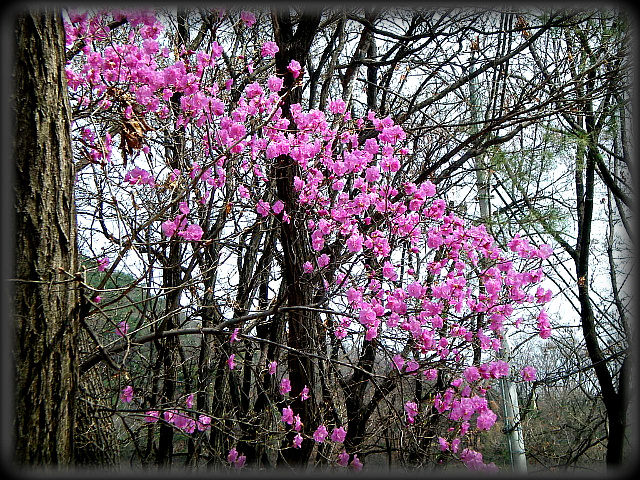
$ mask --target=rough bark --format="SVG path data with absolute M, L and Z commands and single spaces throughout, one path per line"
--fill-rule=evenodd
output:
M 275 170 L 277 195 L 284 203 L 291 216 L 291 223 L 281 223 L 280 240 L 283 253 L 283 280 L 286 284 L 285 303 L 290 306 L 307 305 L 312 302 L 312 292 L 304 282 L 302 264 L 310 254 L 311 250 L 308 239 L 302 234 L 301 221 L 295 209 L 296 198 L 293 186 L 293 180 L 298 171 L 298 167 L 291 157 L 284 155 L 278 157 Z M 282 105 L 283 117 L 291 118 L 289 106 L 302 100 L 302 89 L 287 67 L 293 58 L 305 66 L 311 45 L 320 21 L 320 12 L 309 13 L 301 16 L 294 34 L 293 22 L 287 9 L 279 10 L 273 9 L 271 14 L 275 40 L 280 50 L 275 57 L 277 74 L 284 78 L 284 90 L 288 93 Z M 293 311 L 286 314 L 289 328 L 287 341 L 288 345 L 302 352 L 310 352 L 314 350 L 314 333 L 318 315 L 303 311 Z M 287 362 L 292 391 L 292 395 L 298 395 L 305 385 L 313 387 L 314 365 L 310 358 L 304 355 L 290 353 Z M 294 467 L 305 467 L 313 448 L 313 442 L 306 438 L 300 449 L 287 448 L 282 451 L 281 461 L 286 465 Z M 312 402 L 302 402 L 298 396 L 291 404 L 291 408 L 300 414 L 306 433 L 311 434 L 314 420 L 314 407 Z M 293 437 L 293 431 L 284 441 L 290 445 Z M 295 127 L 292 121 L 290 128 Z
M 72 463 L 75 419 L 77 321 L 79 294 L 73 279 L 62 272 L 75 272 L 77 265 L 76 229 L 73 187 L 74 182 L 70 135 L 70 113 L 65 72 L 64 32 L 60 16 L 48 8 L 21 13 L 15 24 L 14 90 L 13 109 L 14 118 L 15 204 L 15 286 L 13 310 L 15 321 L 14 353 L 15 357 L 15 462 L 21 466 L 66 465 Z

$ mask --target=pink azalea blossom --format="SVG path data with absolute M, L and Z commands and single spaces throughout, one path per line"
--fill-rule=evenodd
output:
M 160 412 L 156 411 L 147 411 L 146 413 L 145 411 L 145 416 L 144 421 L 147 423 L 153 423 L 157 422 L 159 418 Z
M 303 424 L 299 415 L 295 415 L 294 418 L 294 425 L 293 427 L 295 431 L 300 431 L 303 425 Z
M 317 263 L 319 268 L 323 268 L 329 264 L 330 262 L 330 257 L 326 254 L 322 254 L 319 258 L 318 256 Z
M 102 272 L 106 270 L 110 262 L 108 257 L 105 256 L 97 260 L 98 266 L 98 271 Z
M 177 235 L 183 238 L 188 241 L 200 241 L 203 235 L 203 229 L 198 225 L 194 224 L 190 224 L 186 229 L 179 231 Z
M 235 354 L 231 354 L 228 358 L 226 363 L 229 369 L 232 370 L 235 368 L 236 364 L 234 360 L 235 358 Z
M 237 189 L 240 196 L 240 197 L 245 198 L 249 198 L 250 194 L 248 189 L 243 185 L 239 185 Z
M 310 398 L 309 392 L 310 392 L 309 388 L 305 385 L 301 392 L 301 400 L 304 401 Z
M 289 406 L 286 407 L 282 409 L 282 414 L 281 421 L 290 425 L 293 424 L 294 420 L 293 411 Z
M 280 385 L 280 392 L 283 396 L 284 395 L 291 391 L 291 386 L 289 378 L 285 377 L 281 380 Z
M 279 50 L 279 48 L 275 42 L 271 41 L 267 41 L 262 45 L 261 50 L 261 55 L 264 57 L 273 57 Z
M 478 416 L 477 421 L 477 425 L 478 429 L 483 430 L 489 430 L 494 424 L 497 418 L 497 416 L 494 412 L 489 409 L 486 409 Z
M 284 207 L 284 203 L 282 201 L 278 200 L 272 205 L 272 209 L 275 214 L 279 214 L 283 211 Z
M 295 448 L 301 448 L 301 446 L 303 439 L 302 435 L 299 433 L 294 437 L 293 442 L 294 449 Z
M 313 434 L 313 438 L 315 442 L 319 443 L 323 443 L 326 438 L 328 434 L 328 432 L 325 426 L 321 424 Z
M 291 60 L 287 68 L 292 74 L 294 78 L 298 78 L 301 72 L 301 68 L 302 68 L 300 64 L 297 60 Z
M 337 461 L 338 465 L 342 466 L 343 467 L 347 467 L 349 462 L 349 454 L 345 451 L 347 450 L 343 450 L 338 456 L 338 460 Z
M 212 419 L 211 417 L 207 415 L 201 414 L 198 418 L 197 427 L 199 431 L 205 431 L 210 429 L 211 427 L 211 423 Z
M 123 337 L 128 333 L 129 327 L 128 323 L 126 320 L 122 320 L 117 326 L 115 331 L 116 335 Z
M 155 180 L 154 176 L 147 171 L 138 167 L 136 167 L 131 170 L 125 174 L 124 181 L 132 185 L 144 185 L 155 186 Z
M 535 381 L 536 379 L 536 370 L 534 367 L 530 366 L 525 366 L 521 371 L 521 375 L 524 381 Z
M 332 431 L 330 439 L 335 442 L 343 442 L 346 437 L 346 432 L 343 427 L 337 427 Z
M 256 20 L 256 16 L 253 13 L 245 11 L 241 11 L 240 17 L 247 27 L 251 27 L 255 24 Z
M 334 114 L 344 114 L 346 110 L 346 104 L 342 99 L 338 99 L 336 100 L 331 100 L 329 103 L 329 111 Z
M 358 472 L 362 470 L 363 466 L 363 464 L 358 457 L 357 454 L 354 454 L 353 461 L 352 459 L 351 465 L 354 470 L 354 471 Z
M 270 211 L 271 207 L 269 203 L 263 200 L 259 200 L 256 205 L 256 211 L 261 215 L 264 217 L 268 216 Z
M 404 406 L 404 409 L 407 414 L 407 419 L 408 423 L 413 424 L 415 420 L 415 418 L 418 414 L 418 407 L 416 403 L 412 401 L 407 401 Z
M 480 373 L 477 367 L 473 366 L 472 366 L 465 368 L 464 374 L 465 378 L 469 384 L 476 381 L 480 379 Z
M 270 76 L 267 81 L 267 86 L 271 92 L 278 92 L 282 89 L 283 85 L 283 79 L 279 77 L 274 76 Z
M 228 453 L 227 460 L 229 463 L 234 464 L 236 461 L 238 457 L 238 453 L 236 449 L 234 448 L 232 448 Z
M 276 373 L 277 365 L 277 361 L 273 361 L 269 363 L 268 368 L 268 372 L 270 375 L 274 375 Z
M 126 403 L 130 403 L 132 402 L 134 393 L 133 388 L 131 385 L 125 387 L 122 391 L 120 398 L 122 402 Z

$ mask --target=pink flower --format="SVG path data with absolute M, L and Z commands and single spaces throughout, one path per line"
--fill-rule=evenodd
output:
M 94 303 L 100 303 L 102 299 L 101 296 L 97 295 L 93 298 Z
M 234 362 L 235 356 L 235 354 L 231 354 L 228 358 L 227 360 L 227 364 L 229 369 L 232 370 L 235 368 L 236 363 Z
M 312 272 L 314 268 L 312 263 L 310 261 L 306 261 L 303 265 L 303 269 L 304 273 L 310 273 Z
M 133 389 L 134 388 L 130 385 L 123 389 L 120 397 L 121 401 L 125 403 L 131 403 L 134 394 Z
M 199 431 L 203 431 L 207 430 L 211 428 L 211 422 L 212 418 L 211 417 L 207 415 L 201 414 L 198 419 L 197 426 L 197 427 Z
M 437 379 L 438 372 L 437 369 L 428 369 L 423 371 L 423 375 L 424 375 L 426 380 L 433 380 Z
M 536 370 L 534 367 L 530 366 L 526 366 L 521 370 L 521 374 L 524 381 L 532 381 L 536 380 Z
M 294 78 L 298 78 L 301 72 L 301 68 L 302 68 L 300 64 L 297 60 L 291 60 L 287 68 L 292 74 Z
M 283 79 L 279 77 L 274 76 L 270 76 L 267 81 L 267 85 L 268 87 L 271 92 L 277 92 L 281 90 L 283 86 Z
M 319 268 L 323 268 L 329 264 L 330 262 L 330 258 L 327 254 L 323 254 L 318 257 L 317 261 Z
M 356 253 L 362 249 L 363 239 L 362 235 L 356 232 L 351 235 L 347 240 L 346 244 L 349 251 Z
M 132 185 L 145 185 L 155 186 L 155 181 L 154 176 L 150 175 L 148 171 L 136 167 L 131 170 L 125 174 L 124 181 Z
M 263 93 L 262 88 L 258 82 L 253 82 L 245 87 L 245 92 L 247 96 L 248 100 L 249 99 L 259 96 Z
M 480 373 L 477 367 L 473 366 L 472 366 L 465 368 L 464 374 L 465 378 L 469 384 L 476 381 L 480 379 Z
M 251 27 L 255 24 L 256 20 L 256 18 L 254 14 L 250 12 L 245 11 L 241 11 L 240 17 L 247 27 Z
M 126 335 L 129 329 L 129 326 L 126 320 L 122 320 L 117 326 L 115 331 L 116 335 L 123 337 Z
M 302 445 L 303 438 L 299 432 L 294 438 L 293 440 L 293 444 L 294 448 L 301 448 L 301 443 Z
M 264 217 L 268 216 L 268 215 L 270 211 L 271 207 L 269 203 L 263 200 L 259 200 L 256 205 L 256 211 L 261 215 Z
M 478 416 L 477 421 L 477 425 L 478 429 L 483 430 L 489 430 L 494 424 L 498 416 L 491 410 L 487 408 Z
M 227 460 L 229 463 L 234 464 L 236 461 L 238 457 L 238 453 L 236 449 L 234 448 L 232 448 L 228 453 Z
M 269 363 L 268 368 L 268 372 L 270 375 L 274 375 L 276 373 L 277 365 L 277 361 L 273 361 Z
M 202 228 L 198 225 L 194 224 L 190 224 L 186 229 L 179 231 L 177 235 L 183 238 L 188 241 L 200 241 L 202 237 L 203 233 Z
M 343 450 L 338 456 L 338 460 L 337 461 L 338 465 L 345 467 L 347 467 L 349 462 L 349 454 L 345 451 L 347 450 Z
M 407 401 L 404 406 L 404 409 L 407 414 L 407 419 L 408 423 L 413 424 L 418 413 L 418 407 L 416 403 L 411 401 Z
M 146 411 L 144 421 L 147 423 L 154 423 L 158 421 L 159 417 L 159 412 L 157 411 Z
M 98 266 L 98 271 L 102 272 L 105 271 L 110 262 L 109 258 L 105 256 L 97 260 Z
M 338 427 L 333 430 L 330 439 L 335 442 L 343 442 L 346 436 L 346 432 L 343 427 Z
M 391 281 L 395 281 L 398 279 L 398 275 L 396 272 L 395 268 L 389 261 L 385 261 L 382 272 L 384 277 L 390 280 Z
M 400 354 L 396 354 L 392 359 L 393 362 L 398 371 L 401 371 L 404 365 L 405 361 L 405 360 Z
M 291 391 L 291 387 L 290 380 L 286 377 L 285 377 L 281 380 L 280 385 L 280 392 L 283 396 L 284 395 Z
M 334 114 L 344 114 L 346 110 L 346 103 L 341 99 L 337 99 L 339 100 L 331 100 L 329 103 L 329 111 Z
M 323 443 L 326 438 L 328 434 L 328 432 L 325 426 L 321 424 L 313 434 L 313 438 L 315 442 L 319 443 Z
M 250 194 L 248 189 L 243 185 L 239 185 L 237 191 L 238 189 L 238 194 L 243 198 L 249 198 Z
M 446 451 L 450 448 L 448 447 L 450 446 L 448 441 L 442 437 L 438 437 L 439 447 L 441 451 Z
M 552 247 L 548 244 L 542 244 L 537 251 L 537 256 L 542 259 L 546 259 L 552 255 L 553 251 Z
M 227 461 L 235 467 L 233 468 L 242 468 L 244 465 L 246 461 L 246 456 L 244 455 L 239 455 L 235 448 L 232 448 L 229 452 L 227 457 Z
M 351 466 L 353 467 L 354 471 L 358 472 L 362 470 L 363 466 L 362 462 L 359 459 L 357 455 L 358 454 L 354 454 L 353 461 L 352 459 Z
M 273 204 L 272 209 L 275 214 L 278 214 L 283 211 L 284 207 L 284 203 L 282 201 L 278 200 Z
M 246 460 L 246 456 L 244 455 L 239 455 L 234 465 L 234 468 L 239 469 L 243 468 L 245 464 Z
M 191 408 L 193 407 L 194 396 L 193 392 L 186 397 L 185 403 L 186 407 L 190 409 Z
M 233 343 L 239 341 L 238 332 L 239 332 L 239 328 L 235 328 L 232 333 L 230 337 L 230 343 Z
M 310 398 L 309 393 L 310 392 L 309 388 L 305 385 L 305 386 L 301 392 L 301 400 L 304 401 Z
M 546 312 L 543 308 L 538 315 L 538 323 L 539 333 L 541 338 L 546 339 L 551 336 L 551 326 Z
M 407 293 L 411 296 L 415 298 L 419 298 L 423 296 L 426 290 L 426 288 L 421 285 L 418 281 L 413 282 L 407 286 Z
M 380 170 L 378 166 L 372 166 L 367 168 L 365 175 L 365 180 L 369 183 L 374 183 L 378 181 L 381 177 L 381 175 Z
M 190 212 L 190 209 L 187 202 L 185 201 L 181 201 L 183 202 L 179 202 L 179 209 L 181 213 L 186 215 L 187 214 Z
M 261 50 L 261 54 L 264 58 L 269 56 L 273 57 L 279 50 L 279 48 L 275 42 L 271 41 L 267 41 L 262 45 Z
M 414 360 L 408 360 L 405 367 L 405 371 L 408 373 L 413 372 L 419 369 L 419 363 Z
M 174 419 L 175 415 L 176 417 L 177 411 L 175 410 L 167 410 L 169 411 L 165 411 L 163 415 L 166 422 L 173 423 Z
M 294 420 L 293 411 L 289 406 L 286 407 L 282 409 L 282 414 L 281 421 L 290 425 L 293 424 Z

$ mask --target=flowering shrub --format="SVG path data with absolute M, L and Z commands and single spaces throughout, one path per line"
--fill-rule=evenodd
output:
M 71 12 L 65 24 L 69 49 L 81 41 L 85 44 L 67 66 L 70 94 L 78 116 L 73 129 L 88 163 L 101 166 L 92 175 L 112 184 L 114 204 L 131 206 L 124 221 L 124 206 L 110 218 L 128 232 L 128 243 L 105 235 L 121 251 L 114 263 L 143 249 L 167 269 L 177 260 L 182 280 L 190 285 L 176 304 L 193 304 L 195 317 L 213 303 L 214 287 L 206 286 L 208 272 L 222 268 L 227 244 L 243 242 L 252 224 L 266 230 L 294 222 L 308 243 L 308 256 L 296 259 L 313 294 L 324 299 L 328 344 L 371 345 L 387 354 L 390 368 L 384 374 L 390 379 L 410 378 L 431 385 L 448 380 L 431 399 L 403 398 L 406 428 L 421 428 L 423 414 L 433 407 L 450 425 L 438 436 L 439 448 L 473 469 L 495 469 L 485 464 L 480 453 L 460 446 L 470 430 L 488 431 L 498 419 L 484 398 L 493 381 L 510 375 L 509 364 L 497 358 L 506 325 L 518 325 L 515 313 L 535 308 L 539 336 L 547 339 L 552 331 L 543 306 L 553 295 L 539 285 L 544 276 L 539 262 L 552 254 L 548 245 L 534 246 L 517 234 L 502 251 L 483 225 L 472 225 L 448 210 L 430 180 L 415 183 L 402 175 L 401 166 L 412 161 L 403 127 L 370 111 L 357 118 L 343 99 L 330 99 L 327 112 L 292 103 L 286 116 L 282 107 L 287 100 L 282 77 L 275 74 L 270 59 L 280 51 L 276 43 L 269 40 L 256 45 L 257 56 L 243 67 L 243 85 L 233 89 L 239 80 L 225 76 L 224 46 L 213 39 L 205 50 L 189 51 L 183 44 L 171 51 L 163 34 L 164 26 L 151 12 L 103 11 L 93 16 Z M 318 418 L 309 426 L 301 421 L 298 401 L 317 401 L 318 389 L 310 384 L 295 392 L 286 373 L 277 384 L 277 428 L 292 441 L 283 448 L 301 449 L 304 442 L 345 444 L 335 458 L 335 465 L 362 469 L 348 426 Z M 225 420 L 192 410 L 194 399 L 190 394 L 186 411 L 178 410 L 170 397 L 146 410 L 145 423 L 165 422 L 188 436 L 221 428 Z M 252 359 L 240 348 L 253 331 L 232 325 L 228 345 L 219 347 L 229 374 Z M 296 200 L 288 203 L 276 195 L 273 185 L 282 157 L 295 162 L 290 181 Z M 191 155 L 153 153 L 153 144 L 165 144 L 168 135 L 189 139 L 177 143 Z M 233 445 L 225 458 L 232 467 L 243 468 L 248 458 Z M 305 75 L 301 63 L 293 58 L 286 68 L 296 80 Z M 242 28 L 252 29 L 257 20 L 253 13 L 241 12 Z M 126 19 L 128 30 L 116 34 L 106 25 Z M 267 377 L 276 376 L 278 361 L 263 364 Z M 122 402 L 134 401 L 132 385 L 122 390 Z M 535 371 L 525 366 L 521 378 L 534 381 Z M 232 302 L 219 301 L 216 308 L 234 312 Z M 474 349 L 481 350 L 483 361 L 471 365 Z M 128 336 L 127 322 L 117 326 L 116 335 Z M 104 272 L 110 260 L 102 256 L 97 268 Z M 113 149 L 115 137 L 120 136 L 119 155 Z M 110 128 L 116 117 L 120 130 Z M 215 256 L 206 249 L 217 244 Z M 127 162 L 146 163 L 147 169 Z M 411 262 L 421 269 L 405 268 Z

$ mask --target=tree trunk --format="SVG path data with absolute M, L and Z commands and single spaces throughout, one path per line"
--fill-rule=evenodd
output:
M 295 207 L 297 199 L 293 187 L 293 180 L 299 169 L 294 160 L 288 155 L 278 156 L 275 171 L 277 194 L 291 216 L 291 223 L 281 223 L 280 240 L 283 252 L 283 280 L 286 284 L 286 296 L 285 303 L 290 306 L 307 305 L 311 303 L 313 293 L 303 280 L 302 264 L 312 251 L 308 240 L 300 226 L 302 221 Z M 320 21 L 320 12 L 309 13 L 301 16 L 294 34 L 293 24 L 288 8 L 271 11 L 275 39 L 279 49 L 275 57 L 277 75 L 284 78 L 284 91 L 288 93 L 282 105 L 283 117 L 291 119 L 290 105 L 301 102 L 302 97 L 302 88 L 287 67 L 292 59 L 296 60 L 304 67 Z M 287 344 L 301 352 L 311 352 L 314 348 L 314 334 L 316 327 L 317 315 L 311 312 L 293 311 L 286 315 L 289 326 Z M 290 352 L 287 361 L 292 390 L 291 395 L 298 396 L 305 385 L 313 389 L 314 365 L 312 359 L 306 355 Z M 305 439 L 300 449 L 284 448 L 280 462 L 292 467 L 304 468 L 310 456 L 314 445 L 311 440 Z M 311 434 L 316 422 L 313 400 L 303 402 L 297 396 L 291 404 L 291 408 L 300 415 L 304 428 L 304 433 Z M 295 432 L 291 431 L 287 436 L 285 441 L 289 447 Z M 292 120 L 289 128 L 295 128 Z
M 13 109 L 14 116 L 15 208 L 16 255 L 14 304 L 15 326 L 14 344 L 16 385 L 15 408 L 15 461 L 20 465 L 68 465 L 73 459 L 75 418 L 77 318 L 79 303 L 79 290 L 74 286 L 73 277 L 65 276 L 63 272 L 73 273 L 77 268 L 76 227 L 73 187 L 74 181 L 70 134 L 70 110 L 65 72 L 64 32 L 60 15 L 44 8 L 23 13 L 15 22 L 16 46 L 14 62 L 15 95 Z

